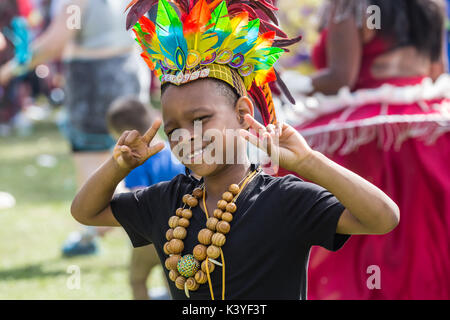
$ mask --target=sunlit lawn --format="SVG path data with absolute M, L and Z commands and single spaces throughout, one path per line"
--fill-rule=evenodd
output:
M 122 229 L 116 229 L 100 241 L 101 250 L 99 255 L 79 258 L 66 259 L 61 256 L 61 247 L 69 233 L 81 228 L 69 213 L 70 204 L 76 190 L 74 168 L 69 150 L 69 146 L 51 121 L 36 124 L 32 135 L 27 137 L 12 136 L 0 139 L 0 191 L 12 193 L 16 200 L 16 206 L 10 209 L 0 210 L 0 299 L 131 299 L 131 293 L 128 284 L 128 268 L 131 246 L 127 237 Z M 72 274 L 67 271 L 72 264 L 80 267 L 80 289 L 70 289 L 67 283 L 74 284 Z M 40 155 L 50 155 L 56 157 L 57 163 L 52 168 L 39 165 L 37 160 Z M 152 278 L 158 278 L 160 270 L 153 269 Z

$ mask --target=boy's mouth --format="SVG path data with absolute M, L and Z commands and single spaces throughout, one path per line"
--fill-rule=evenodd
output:
M 206 145 L 201 147 L 194 150 L 190 153 L 183 157 L 183 163 L 191 164 L 195 164 L 196 163 L 200 164 L 203 157 L 203 153 L 204 155 L 205 151 L 209 151 L 214 147 L 214 143 L 210 143 Z

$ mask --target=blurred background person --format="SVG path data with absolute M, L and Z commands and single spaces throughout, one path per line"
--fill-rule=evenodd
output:
M 301 41 L 289 47 L 289 51 L 283 55 L 280 61 L 283 68 L 297 71 L 304 75 L 309 75 L 313 73 L 315 69 L 311 61 L 311 52 L 313 47 L 318 41 L 320 34 L 319 32 L 321 11 L 323 10 L 323 4 L 325 0 L 298 0 L 294 1 L 278 1 L 277 5 L 279 9 L 277 13 L 278 18 L 283 30 L 289 35 L 302 35 Z
M 319 40 L 312 53 L 312 59 L 318 71 L 309 77 L 287 71 L 282 77 L 296 94 L 297 102 L 292 113 L 286 108 L 286 118 L 297 127 L 314 149 L 324 153 L 338 163 L 367 179 L 382 189 L 399 205 L 402 215 L 400 224 L 391 234 L 378 237 L 353 237 L 339 253 L 331 255 L 317 247 L 311 252 L 308 291 L 309 299 L 450 299 L 450 185 L 448 161 L 450 157 L 450 77 L 444 73 L 447 69 L 447 57 L 444 33 L 446 24 L 444 2 L 439 0 L 335 0 L 328 3 Z
M 109 135 L 106 123 L 106 112 L 112 101 L 119 97 L 133 95 L 141 98 L 144 102 L 148 101 L 149 71 L 139 72 L 142 63 L 135 49 L 135 42 L 130 33 L 126 31 L 124 10 L 127 2 L 113 0 L 101 1 L 73 0 L 52 0 L 52 21 L 46 30 L 32 43 L 32 59 L 28 66 L 30 70 L 41 64 L 62 57 L 65 82 L 65 103 L 66 117 L 61 123 L 61 129 L 71 144 L 77 177 L 77 183 L 79 187 L 87 178 L 109 155 L 109 149 L 114 146 L 115 140 Z M 92 241 L 85 246 L 80 241 L 82 234 L 72 233 L 63 248 L 63 254 L 68 256 L 97 253 L 97 247 Z M 6 83 L 16 72 L 14 63 L 10 60 L 0 68 L 1 82 Z M 82 232 L 94 235 L 103 231 L 91 227 Z
M 6 76 L 0 69 L 0 136 L 5 136 L 10 134 L 13 118 L 20 110 L 22 106 L 24 97 L 22 83 L 21 79 L 13 79 L 13 81 L 7 81 Z M 18 17 L 23 17 L 29 13 L 24 7 L 19 5 L 24 3 L 22 2 L 12 0 L 10 1 L 0 1 L 0 66 L 15 58 L 15 47 L 13 41 L 14 34 L 12 30 L 12 21 Z M 1 81 L 3 77 L 5 77 L 5 81 Z

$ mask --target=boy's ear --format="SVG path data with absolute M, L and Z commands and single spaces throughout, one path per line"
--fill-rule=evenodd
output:
M 249 127 L 250 126 L 246 123 L 244 118 L 246 114 L 250 114 L 253 118 L 254 114 L 254 107 L 252 102 L 248 97 L 244 96 L 240 97 L 236 103 L 235 108 L 236 115 L 238 121 L 241 125 L 243 129 L 248 129 Z

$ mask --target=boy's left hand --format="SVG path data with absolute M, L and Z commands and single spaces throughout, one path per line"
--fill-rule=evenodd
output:
M 256 135 L 246 130 L 240 129 L 240 135 L 254 145 L 266 152 L 271 157 L 272 165 L 276 168 L 279 166 L 287 170 L 297 172 L 300 164 L 313 153 L 313 151 L 299 132 L 289 125 L 285 123 L 277 123 L 277 125 L 270 124 L 266 127 L 261 124 L 248 114 L 245 116 L 245 120 L 256 133 Z

